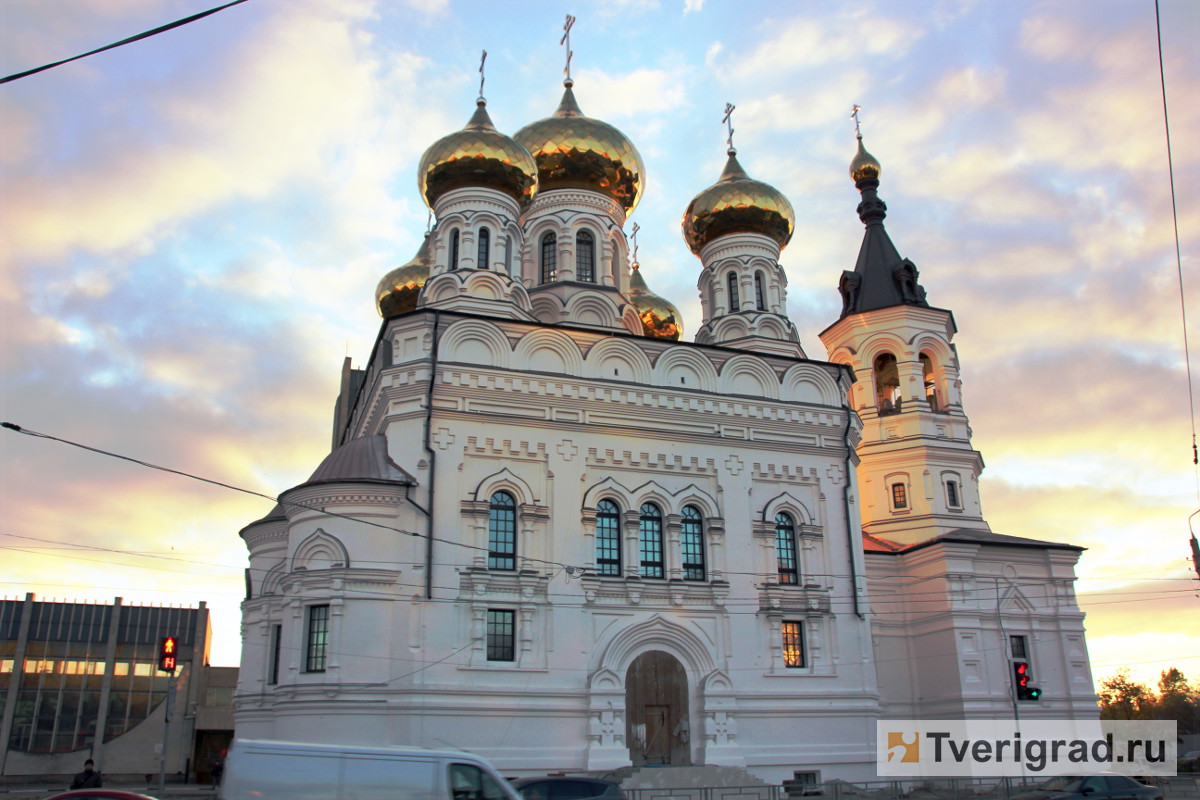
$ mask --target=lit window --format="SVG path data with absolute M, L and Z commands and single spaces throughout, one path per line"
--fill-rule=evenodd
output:
M 946 483 L 947 504 L 952 508 L 961 508 L 961 503 L 957 481 L 949 480 Z
M 489 506 L 489 519 L 488 568 L 499 570 L 514 570 L 516 566 L 515 552 L 516 548 L 516 507 L 514 497 L 509 493 L 502 490 L 492 495 Z
M 766 311 L 766 304 L 763 284 L 762 273 L 760 272 L 755 274 L 754 278 L 754 282 L 756 298 L 756 306 L 757 310 Z
M 658 507 L 652 503 L 646 503 L 641 506 L 640 514 L 641 576 L 649 578 L 664 578 L 662 514 Z
M 576 237 L 576 276 L 579 281 L 588 282 L 595 282 L 594 238 L 589 231 L 580 231 Z
M 897 510 L 908 509 L 907 492 L 906 487 L 904 483 L 893 483 L 891 486 L 892 507 Z
M 556 278 L 557 256 L 557 238 L 555 233 L 547 233 L 542 237 L 541 244 L 541 283 L 553 282 Z
M 740 310 L 740 302 L 739 298 L 737 277 L 735 273 L 730 272 L 727 277 L 727 286 L 729 294 L 730 304 L 730 314 Z
M 683 579 L 693 581 L 704 581 L 706 576 L 702 517 L 699 511 L 693 506 L 688 506 L 683 509 L 681 527 L 681 540 Z
M 778 565 L 778 580 L 780 584 L 798 584 L 797 552 L 795 534 L 795 526 L 792 518 L 789 514 L 780 512 L 775 518 L 777 559 Z
M 305 672 L 322 672 L 326 670 L 328 648 L 329 626 L 329 613 L 330 607 L 327 605 L 309 606 L 305 667 Z
M 784 621 L 781 625 L 783 658 L 785 667 L 792 668 L 800 668 L 805 667 L 803 639 L 803 626 L 801 622 L 795 621 Z
M 476 265 L 476 269 L 489 269 L 490 232 L 488 228 L 484 227 L 479 230 Z
M 515 612 L 511 610 L 504 610 L 488 609 L 487 614 L 487 637 L 486 644 L 488 661 L 506 661 L 510 662 L 515 660 Z
M 456 270 L 458 266 L 460 234 L 458 229 L 452 229 L 450 239 L 450 246 L 449 269 Z
M 596 567 L 598 574 L 604 576 L 619 576 L 621 572 L 620 512 L 616 504 L 606 499 L 600 501 L 597 506 L 596 539 L 597 548 Z

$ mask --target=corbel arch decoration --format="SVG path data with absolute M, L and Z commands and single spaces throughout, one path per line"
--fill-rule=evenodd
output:
M 538 503 L 534 490 L 529 483 L 508 468 L 505 468 L 483 478 L 471 493 L 471 500 L 478 502 L 487 502 L 496 491 L 507 491 L 514 496 L 518 506 Z
M 717 650 L 717 643 L 694 625 L 683 625 L 667 619 L 662 614 L 655 614 L 650 618 L 633 626 L 619 627 L 608 640 L 592 651 L 598 655 L 594 670 L 608 670 L 622 676 L 635 659 L 643 653 L 653 650 L 660 650 L 677 658 L 689 674 L 689 684 L 695 677 L 709 674 L 717 668 L 711 654 Z
M 514 353 L 517 363 L 526 365 L 529 370 L 577 376 L 582 374 L 583 358 L 578 345 L 570 336 L 559 331 L 547 330 L 535 330 L 523 336 L 518 342 Z
M 292 559 L 291 568 L 292 573 L 299 570 L 309 571 L 350 567 L 350 561 L 347 549 L 339 539 L 318 528 L 315 532 L 302 541 L 297 547 Z
M 443 334 L 440 346 L 441 358 L 447 361 L 478 364 L 507 368 L 512 354 L 512 347 L 508 339 L 498 327 L 491 323 L 479 320 L 462 320 L 452 324 Z

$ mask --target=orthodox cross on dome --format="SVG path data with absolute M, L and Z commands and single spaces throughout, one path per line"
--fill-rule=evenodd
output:
M 487 52 L 485 48 L 482 52 L 481 60 L 479 68 L 480 82 L 479 98 L 484 100 L 484 84 L 485 80 L 484 67 L 487 56 Z
M 563 29 L 564 33 L 559 45 L 565 45 L 566 51 L 566 61 L 564 71 L 565 77 L 565 82 L 569 84 L 573 82 L 570 73 L 570 68 L 573 52 L 570 47 L 569 39 L 570 31 L 576 21 L 574 16 L 567 13 Z
M 632 258 L 635 268 L 638 263 L 638 252 L 637 235 L 640 229 L 640 225 L 635 222 L 632 227 L 631 236 L 633 244 L 633 258 Z
M 728 132 L 727 144 L 731 152 L 734 148 L 732 138 L 734 131 L 732 124 L 732 114 L 735 109 L 734 105 L 728 102 L 725 107 L 725 114 L 722 121 L 727 124 Z
M 854 103 L 850 117 L 854 119 L 855 123 L 855 134 L 858 139 L 862 138 L 860 127 L 860 122 L 858 115 L 861 110 L 861 106 Z

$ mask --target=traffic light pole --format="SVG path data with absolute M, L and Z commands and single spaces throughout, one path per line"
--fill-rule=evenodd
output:
M 162 747 L 160 757 L 160 766 L 158 786 L 160 794 L 165 791 L 165 770 L 168 747 L 170 717 L 175 694 L 175 675 L 172 671 L 169 680 L 168 689 L 164 704 L 164 721 Z

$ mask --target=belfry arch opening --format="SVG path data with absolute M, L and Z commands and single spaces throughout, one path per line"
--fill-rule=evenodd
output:
M 639 655 L 631 664 L 626 675 L 626 708 L 627 740 L 632 766 L 691 766 L 687 674 L 683 666 L 675 657 L 666 652 L 654 650 Z
M 877 407 L 880 414 L 898 413 L 901 409 L 901 399 L 897 359 L 891 353 L 884 353 L 876 357 L 874 364 L 874 373 Z
M 939 386 L 935 371 L 933 359 L 928 353 L 922 352 L 919 356 L 922 371 L 925 399 L 928 403 L 930 410 L 945 412 L 948 408 L 944 390 Z

